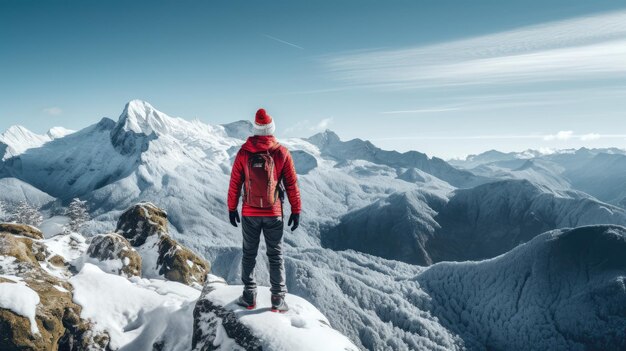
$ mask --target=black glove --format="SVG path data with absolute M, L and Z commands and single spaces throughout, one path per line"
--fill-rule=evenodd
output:
M 289 218 L 288 222 L 288 226 L 291 226 L 293 222 L 293 226 L 291 227 L 291 231 L 293 231 L 298 228 L 299 224 L 300 214 L 294 214 L 292 213 Z
M 237 223 L 240 223 L 240 218 L 237 210 L 233 211 L 229 211 L 229 219 L 231 224 L 235 227 L 237 227 Z

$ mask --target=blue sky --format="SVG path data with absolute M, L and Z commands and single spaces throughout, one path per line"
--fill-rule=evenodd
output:
M 448 159 L 490 149 L 511 150 L 614 146 L 626 148 L 626 1 L 448 1 L 206 1 L 0 1 L 0 131 L 16 123 L 40 133 L 56 125 L 78 130 L 106 116 L 116 119 L 126 102 L 139 97 L 169 115 L 215 123 L 251 118 L 256 108 L 263 106 L 276 118 L 278 137 L 309 135 L 328 127 L 345 139 L 360 137 L 387 149 L 417 150 Z

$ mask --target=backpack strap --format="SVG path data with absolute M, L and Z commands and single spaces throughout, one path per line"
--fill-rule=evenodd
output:
M 284 187 L 282 183 L 282 176 L 278 176 L 280 177 L 277 180 L 277 185 L 278 195 L 281 207 L 281 220 L 285 221 L 284 220 L 284 205 L 285 191 Z M 279 149 L 281 145 L 277 142 L 276 143 L 276 144 L 272 146 L 272 147 L 268 149 L 268 153 L 273 159 L 274 157 L 274 152 Z

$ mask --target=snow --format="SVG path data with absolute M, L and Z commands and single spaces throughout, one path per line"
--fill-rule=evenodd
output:
M 58 126 L 56 127 L 50 128 L 46 134 L 51 140 L 61 138 L 66 136 L 75 132 L 76 131 L 72 130 L 62 127 Z
M 18 272 L 17 261 L 15 257 L 9 256 L 0 255 L 0 277 L 14 281 L 21 281 L 22 279 L 16 276 Z
M 54 216 L 44 220 L 39 226 L 39 228 L 42 232 L 45 238 L 50 238 L 56 235 L 62 234 L 67 226 L 69 225 L 69 218 L 66 216 Z
M 0 143 L 4 143 L 8 147 L 2 158 L 3 161 L 13 156 L 17 156 L 32 148 L 38 147 L 51 140 L 50 138 L 44 135 L 39 135 L 30 131 L 22 126 L 16 125 L 8 128 L 4 133 L 0 134 Z
M 358 350 L 356 346 L 344 336 L 330 327 L 330 323 L 322 313 L 305 300 L 295 295 L 287 294 L 285 299 L 291 309 L 285 313 L 274 313 L 270 311 L 271 307 L 270 298 L 271 294 L 268 287 L 259 287 L 257 297 L 257 307 L 253 310 L 246 310 L 234 303 L 243 290 L 243 286 L 232 286 L 220 284 L 211 284 L 215 289 L 205 297 L 216 304 L 234 312 L 238 320 L 249 328 L 255 336 L 259 338 L 264 350 L 304 350 Z M 222 350 L 229 350 L 229 345 L 220 345 Z M 222 340 L 218 338 L 215 343 L 221 344 Z
M 72 263 L 81 258 L 86 251 L 89 245 L 87 243 L 85 238 L 81 235 L 77 233 L 71 233 L 67 234 L 57 235 L 43 241 L 51 255 L 59 255 L 67 262 Z
M 8 309 L 19 315 L 29 319 L 31 332 L 33 334 L 40 334 L 35 320 L 36 308 L 40 301 L 39 295 L 25 284 L 21 282 L 9 283 L 3 282 L 5 283 L 0 283 L 0 308 Z
M 505 254 L 492 259 L 478 262 L 445 262 L 432 266 L 415 278 L 432 298 L 432 313 L 438 316 L 445 326 L 462 337 L 468 349 L 560 350 L 591 349 L 624 349 L 626 345 L 626 290 L 623 285 L 626 278 L 626 228 L 618 226 L 588 226 L 571 230 L 565 229 L 545 233 Z
M 86 263 L 80 272 L 69 280 L 74 289 L 74 302 L 82 306 L 81 318 L 88 318 L 95 322 L 97 330 L 106 330 L 111 337 L 111 348 L 123 350 L 150 350 L 155 343 L 164 343 L 164 350 L 176 351 L 189 350 L 193 323 L 192 311 L 196 300 L 200 294 L 198 290 L 179 283 L 160 280 L 153 280 L 137 278 L 131 280 L 104 272 L 94 265 Z
M 303 203 L 302 224 L 296 232 L 285 231 L 285 262 L 289 292 L 306 299 L 327 316 L 331 324 L 361 349 L 428 350 L 461 350 L 472 333 L 461 333 L 442 317 L 438 296 L 454 296 L 438 290 L 425 291 L 426 278 L 417 280 L 426 268 L 374 256 L 403 259 L 372 250 L 377 246 L 396 245 L 403 250 L 446 227 L 450 238 L 464 237 L 469 241 L 453 244 L 471 253 L 473 259 L 499 254 L 550 228 L 597 223 L 623 223 L 624 213 L 615 207 L 574 190 L 576 186 L 585 187 L 615 205 L 622 196 L 623 168 L 611 168 L 609 158 L 592 159 L 599 154 L 624 155 L 610 150 L 561 152 L 545 155 L 530 152 L 513 157 L 496 155 L 479 170 L 460 171 L 441 160 L 417 152 L 399 153 L 384 151 L 363 140 L 342 141 L 331 131 L 306 139 L 280 139 L 293 152 L 298 168 Z M 240 284 L 241 231 L 230 226 L 225 210 L 225 197 L 233 156 L 249 131 L 247 122 L 221 126 L 170 117 L 144 102 L 132 100 L 117 121 L 106 119 L 82 130 L 28 149 L 17 159 L 3 161 L 0 183 L 0 200 L 25 199 L 43 205 L 53 213 L 60 208 L 56 198 L 68 199 L 77 196 L 89 203 L 93 219 L 85 230 L 86 235 L 111 232 L 121 212 L 139 201 L 150 201 L 167 210 L 171 236 L 211 261 L 213 272 L 232 284 Z M 107 296 L 87 288 L 94 276 L 131 290 L 131 302 L 147 296 L 143 311 L 164 312 L 156 290 L 168 290 L 160 282 L 156 262 L 155 236 L 138 249 L 143 258 L 143 280 L 122 281 L 87 263 L 77 281 L 87 305 Z M 159 331 L 163 324 L 151 324 L 145 312 L 113 303 L 111 314 L 102 311 L 105 327 L 115 329 L 117 346 L 146 345 L 155 337 L 145 330 Z M 354 221 L 354 238 L 362 239 L 366 228 L 387 226 L 395 230 L 368 232 L 362 247 L 345 246 L 338 252 L 321 245 L 329 229 L 358 216 L 369 221 Z M 73 262 L 86 250 L 86 243 L 61 234 L 45 240 L 50 250 Z M 181 326 L 165 321 L 170 329 L 183 328 L 194 306 L 175 302 Z M 268 286 L 267 259 L 260 247 L 256 275 L 259 283 Z M 583 165 L 596 165 L 595 170 L 565 177 L 563 172 Z M 487 243 L 488 255 L 467 242 Z M 592 185 L 592 179 L 604 171 L 607 181 Z M 497 179 L 505 183 L 480 187 L 472 186 Z M 538 225 L 524 235 L 519 235 L 526 224 Z M 124 318 L 125 308 L 130 308 L 131 321 Z M 468 284 L 463 291 L 478 294 Z M 445 271 L 437 279 L 447 281 Z M 498 313 L 495 301 L 490 312 Z M 115 298 L 125 298 L 118 293 L 111 293 Z M 476 348 L 487 347 L 481 341 Z
M 55 199 L 48 194 L 21 180 L 12 177 L 0 178 L 0 192 L 2 201 L 9 205 L 5 210 L 12 210 L 11 206 L 15 206 L 21 202 L 26 202 L 34 206 L 38 207 L 51 202 Z
M 147 238 L 144 244 L 136 248 L 137 252 L 139 253 L 142 258 L 142 277 L 151 278 L 159 278 L 163 276 L 159 273 L 158 256 L 158 249 L 159 237 L 156 235 L 152 235 Z

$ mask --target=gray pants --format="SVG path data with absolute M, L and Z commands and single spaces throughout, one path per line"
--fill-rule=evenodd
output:
M 243 245 L 242 266 L 242 281 L 246 290 L 255 291 L 257 286 L 254 276 L 254 271 L 261 232 L 263 232 L 265 239 L 269 264 L 270 281 L 272 294 L 284 295 L 287 291 L 285 283 L 285 273 L 282 247 L 283 225 L 283 221 L 281 217 L 264 217 L 242 216 Z

